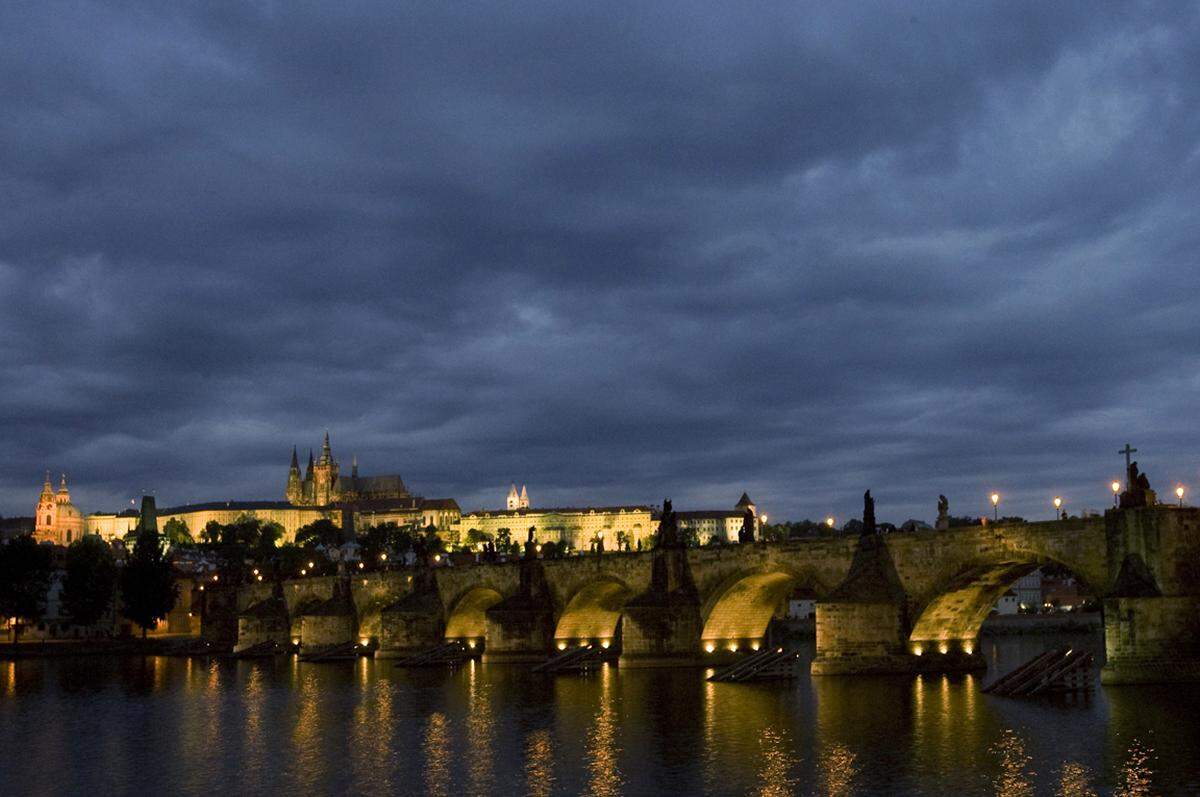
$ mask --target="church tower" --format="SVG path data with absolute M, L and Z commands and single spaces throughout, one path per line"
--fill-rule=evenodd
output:
M 46 471 L 44 484 L 39 499 L 36 510 L 34 536 L 39 542 L 46 541 L 56 542 L 55 522 L 57 515 L 57 505 L 49 471 Z
M 328 430 L 326 431 L 321 455 L 313 469 L 314 499 L 315 505 L 324 506 L 336 501 L 335 489 L 338 477 L 338 463 L 332 457 Z
M 530 508 L 530 503 L 526 487 L 523 483 L 519 498 L 519 508 L 526 509 Z
M 296 447 L 294 446 L 289 472 L 286 490 L 286 500 L 293 505 L 299 505 L 303 500 L 303 491 Z
M 516 489 L 515 482 L 510 487 L 506 501 L 506 508 L 510 510 L 520 509 L 520 497 Z

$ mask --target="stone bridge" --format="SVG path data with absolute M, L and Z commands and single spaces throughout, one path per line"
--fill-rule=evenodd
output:
M 271 638 L 316 647 L 357 640 L 381 656 L 396 655 L 451 639 L 465 640 L 495 659 L 542 659 L 558 648 L 590 641 L 620 650 L 620 666 L 701 664 L 764 644 L 770 620 L 792 589 L 805 587 L 817 597 L 817 651 L 813 674 L 970 669 L 985 666 L 977 648 L 980 628 L 990 609 L 1015 580 L 1049 562 L 1066 566 L 1103 603 L 1108 662 L 1103 675 L 1106 682 L 1200 679 L 1200 510 L 1159 507 L 1110 511 L 1101 518 L 851 537 L 832 537 L 698 549 L 674 549 L 454 567 L 423 568 L 285 582 L 281 589 L 259 584 L 237 592 L 239 648 Z

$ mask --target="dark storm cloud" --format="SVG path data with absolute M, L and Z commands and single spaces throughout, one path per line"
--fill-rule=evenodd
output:
M 1126 437 L 1138 444 L 1153 479 L 1200 483 L 1193 413 L 1200 390 L 1197 243 L 1200 21 L 1191 6 L 1146 4 L 788 4 L 705 8 L 690 4 L 261 4 L 7 4 L 0 11 L 0 334 L 0 411 L 6 443 L 0 465 L 0 512 L 28 513 L 42 467 L 69 471 L 84 510 L 115 508 L 146 488 L 167 502 L 280 494 L 290 444 L 315 445 L 326 426 L 343 461 L 356 451 L 366 472 L 400 469 L 419 493 L 457 496 L 466 507 L 497 503 L 510 479 L 529 482 L 536 503 L 651 501 L 671 493 L 684 505 L 731 505 L 745 488 L 776 517 L 849 515 L 870 485 L 886 518 L 929 517 L 939 491 L 962 513 L 983 511 L 987 491 L 1001 489 L 1011 510 L 1038 516 L 1054 492 L 1098 508 Z

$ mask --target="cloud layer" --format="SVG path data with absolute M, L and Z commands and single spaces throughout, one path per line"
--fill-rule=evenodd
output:
M 343 462 L 356 452 L 364 472 L 400 471 L 419 494 L 458 497 L 465 508 L 499 504 L 509 481 L 528 482 L 535 503 L 652 502 L 671 494 L 680 506 L 732 506 L 744 488 L 776 518 L 854 514 L 871 486 L 884 519 L 931 518 L 938 492 L 949 495 L 954 513 L 984 513 L 988 491 L 1001 490 L 1008 511 L 1044 518 L 1056 493 L 1073 509 L 1105 506 L 1119 446 L 1131 439 L 1156 486 L 1200 483 L 1200 431 L 1192 420 L 1200 393 L 1200 225 L 1200 14 L 1185 4 L 796 4 L 699 10 L 694 4 L 316 4 L 258 2 L 192 6 L 10 3 L 0 10 L 0 387 L 0 514 L 29 514 L 45 467 L 68 472 L 83 510 L 116 509 L 147 489 L 165 502 L 281 496 L 291 444 L 316 445 L 326 427 Z

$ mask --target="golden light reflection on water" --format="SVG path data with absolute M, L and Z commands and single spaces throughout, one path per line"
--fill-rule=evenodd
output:
M 433 797 L 449 797 L 451 751 L 450 742 L 449 723 L 445 715 L 439 712 L 430 715 L 427 725 L 423 745 L 425 767 L 424 776 L 427 793 Z
M 717 684 L 706 680 L 704 688 L 704 748 L 705 760 L 703 773 L 706 792 L 713 792 L 718 776 L 718 749 L 716 733 L 715 691 Z M 711 677 L 712 669 L 706 671 L 705 678 Z
M 795 782 L 792 772 L 795 762 L 791 752 L 790 740 L 786 734 L 773 728 L 764 728 L 760 737 L 761 763 L 759 770 L 759 782 L 756 794 L 762 797 L 788 797 L 793 794 Z
M 530 734 L 526 747 L 525 760 L 525 769 L 526 791 L 530 797 L 548 797 L 552 792 L 554 783 L 553 768 L 553 752 L 550 732 L 544 728 Z
M 1066 762 L 1061 769 L 1057 797 L 1097 797 L 1097 793 L 1091 786 L 1092 774 L 1090 770 L 1081 764 L 1073 762 Z
M 995 782 L 995 794 L 999 797 L 1032 797 L 1035 773 L 1030 769 L 1031 757 L 1027 754 L 1023 740 L 1013 730 L 1005 730 L 999 740 L 988 750 L 999 759 L 1000 771 Z
M 1153 750 L 1144 746 L 1139 741 L 1134 741 L 1127 752 L 1126 759 L 1118 774 L 1118 786 L 1113 797 L 1147 797 L 1152 794 L 1151 787 L 1151 770 L 1150 765 L 1153 755 Z
M 852 782 L 858 771 L 856 764 L 856 755 L 843 745 L 835 743 L 821 755 L 820 766 L 823 788 L 823 794 L 827 797 L 847 797 L 851 794 Z
M 478 676 L 477 669 L 472 665 L 470 673 L 469 712 L 467 720 L 467 729 L 469 772 L 469 793 L 473 795 L 486 795 L 491 793 L 493 780 L 493 745 L 494 723 L 490 701 L 490 691 L 487 685 L 483 684 Z
M 611 693 L 614 675 L 610 666 L 604 665 L 601 672 L 601 689 L 600 708 L 588 733 L 586 761 L 590 775 L 589 784 L 589 794 L 599 797 L 614 797 L 622 793 L 623 779 L 617 764 L 619 750 L 616 739 L 616 717 Z
M 4 692 L 7 697 L 15 697 L 16 691 L 16 665 L 15 661 L 8 661 L 4 669 Z

